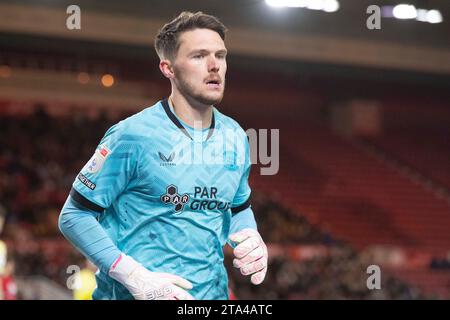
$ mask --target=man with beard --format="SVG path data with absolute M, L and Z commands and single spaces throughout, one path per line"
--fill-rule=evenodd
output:
M 184 12 L 160 29 L 155 41 L 155 47 L 160 60 L 159 67 L 162 73 L 171 82 L 171 93 L 169 97 L 118 123 L 108 130 L 93 155 L 76 178 L 69 196 L 61 212 L 59 224 L 64 236 L 100 269 L 96 276 L 97 286 L 93 299 L 228 299 L 228 278 L 224 263 L 223 247 L 227 243 L 235 249 L 233 264 L 256 285 L 264 280 L 267 269 L 267 248 L 258 231 L 250 203 L 250 188 L 248 182 L 251 163 L 247 136 L 237 122 L 219 112 L 215 106 L 221 101 L 224 94 L 227 50 L 224 43 L 226 28 L 217 18 L 201 13 Z

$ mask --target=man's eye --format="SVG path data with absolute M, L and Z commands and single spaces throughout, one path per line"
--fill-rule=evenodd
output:
M 203 55 L 196 55 L 192 58 L 198 59 L 203 57 Z

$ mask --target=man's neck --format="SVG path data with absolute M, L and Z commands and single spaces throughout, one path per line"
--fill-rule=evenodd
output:
M 188 125 L 195 128 L 199 128 L 200 125 L 202 129 L 203 128 L 207 128 L 211 126 L 212 117 L 212 113 L 213 109 L 212 106 L 198 105 L 194 105 L 187 100 L 182 94 L 176 94 L 172 93 L 169 97 L 169 101 L 176 115 L 184 122 Z

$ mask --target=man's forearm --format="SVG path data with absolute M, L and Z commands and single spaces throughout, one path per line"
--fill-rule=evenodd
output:
M 96 213 L 80 206 L 69 195 L 59 216 L 59 227 L 64 236 L 85 256 L 99 268 L 107 274 L 112 264 L 117 260 L 121 253 L 120 251 L 105 231 L 96 218 Z

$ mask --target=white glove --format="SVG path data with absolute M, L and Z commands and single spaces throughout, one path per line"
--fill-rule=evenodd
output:
M 256 285 L 262 283 L 266 275 L 268 262 L 268 253 L 266 245 L 258 232 L 254 229 L 247 228 L 229 236 L 230 240 L 238 244 L 233 251 L 235 258 L 233 262 L 234 267 L 239 268 L 243 275 L 251 275 L 251 282 Z
M 124 254 L 121 254 L 109 271 L 109 276 L 123 284 L 130 292 L 136 300 L 195 300 L 185 289 L 188 290 L 192 289 L 192 284 L 188 281 L 176 275 L 164 273 L 151 272 L 131 257 Z

